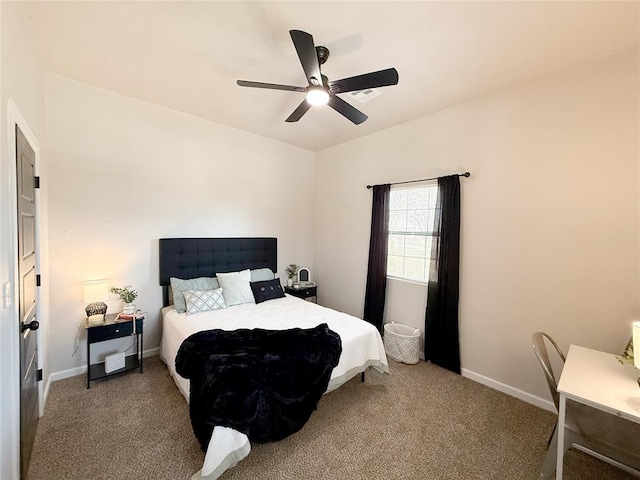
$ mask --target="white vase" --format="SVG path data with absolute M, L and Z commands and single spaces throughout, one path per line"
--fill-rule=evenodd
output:
M 133 303 L 125 303 L 123 307 L 122 313 L 125 314 L 134 314 L 136 310 L 135 304 Z
M 292 287 L 293 285 L 293 278 L 288 278 L 287 281 L 287 285 L 288 287 Z

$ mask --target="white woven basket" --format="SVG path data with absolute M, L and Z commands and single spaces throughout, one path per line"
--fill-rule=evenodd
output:
M 420 331 L 419 329 L 391 322 L 384 325 L 384 332 L 383 341 L 386 353 L 391 358 L 396 361 L 409 364 L 415 364 L 419 362 L 419 345 Z

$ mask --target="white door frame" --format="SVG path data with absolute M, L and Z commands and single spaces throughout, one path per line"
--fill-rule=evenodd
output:
M 8 361 L 11 374 L 11 384 L 3 396 L 3 401 L 8 401 L 7 409 L 10 413 L 10 425 L 2 425 L 11 431 L 11 444 L 4 447 L 11 448 L 12 467 L 15 477 L 19 479 L 20 471 L 20 369 L 19 344 L 17 288 L 19 284 L 17 264 L 18 245 L 17 218 L 17 170 L 15 126 L 19 126 L 35 153 L 35 175 L 40 176 L 40 143 L 13 99 L 9 98 L 7 107 L 8 125 L 7 155 L 10 160 L 8 184 L 10 188 L 8 197 L 10 202 L 8 226 L 11 230 L 13 260 L 10 273 L 12 285 L 11 291 L 10 322 L 4 328 L 12 338 L 9 351 L 3 359 Z M 46 341 L 48 329 L 48 307 L 44 302 L 43 287 L 36 289 L 36 296 L 38 307 L 38 315 L 41 326 L 37 331 L 39 368 L 45 367 L 46 349 Z M 35 189 L 36 205 L 36 273 L 42 274 L 41 245 L 47 244 L 41 240 L 46 228 L 42 228 L 43 212 L 41 189 Z M 39 415 L 42 416 L 44 409 L 44 379 L 38 384 L 39 400 Z

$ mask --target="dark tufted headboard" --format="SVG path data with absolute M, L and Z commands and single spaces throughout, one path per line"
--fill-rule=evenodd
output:
M 269 268 L 275 273 L 277 269 L 277 238 L 167 238 L 159 240 L 159 281 L 163 291 L 163 306 L 169 305 L 169 286 L 171 277 L 186 279 L 201 277 L 211 277 L 219 273 L 238 271 L 245 269 Z

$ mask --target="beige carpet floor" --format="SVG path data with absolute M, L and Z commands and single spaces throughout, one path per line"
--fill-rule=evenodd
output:
M 254 445 L 248 457 L 222 476 L 222 480 L 261 479 L 287 480 L 314 479 L 348 480 L 353 479 L 493 479 L 500 480 L 535 479 L 555 420 L 553 414 L 427 363 L 405 365 L 390 361 L 391 375 L 369 373 L 364 384 L 357 378 L 325 396 L 307 424 L 301 431 L 278 443 Z M 77 479 L 187 479 L 201 467 L 204 457 L 191 431 L 187 405 L 162 362 L 156 356 L 145 360 L 145 374 L 133 372 L 92 383 L 91 389 L 86 390 L 83 375 L 52 384 L 44 416 L 40 420 L 28 480 Z M 572 448 L 565 459 L 565 480 L 628 480 L 637 478 Z

